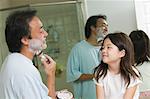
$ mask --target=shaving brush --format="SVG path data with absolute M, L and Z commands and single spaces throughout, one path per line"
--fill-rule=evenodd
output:
M 40 57 L 41 61 L 45 60 L 46 59 L 47 59 L 45 55 L 43 54 L 43 50 L 47 48 L 46 41 L 43 41 L 39 39 L 31 39 L 29 43 L 29 50 L 39 57 Z
M 38 50 L 36 53 L 36 55 L 40 57 L 41 61 L 43 61 L 47 59 L 43 52 L 44 49 L 48 48 L 47 47 L 46 43 L 45 42 L 42 46 L 42 49 L 41 47 L 42 50 Z

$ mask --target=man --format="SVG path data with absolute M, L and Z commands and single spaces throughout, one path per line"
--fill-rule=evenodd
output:
M 86 40 L 84 40 L 76 44 L 73 48 L 69 56 L 67 67 L 67 82 L 71 82 L 73 85 L 74 91 L 74 95 L 75 99 L 96 99 L 96 92 L 95 85 L 92 79 L 93 79 L 93 73 L 94 69 L 100 62 L 99 52 L 100 48 L 100 43 L 104 36 L 107 34 L 108 30 L 108 25 L 106 21 L 106 16 L 104 15 L 96 15 L 88 18 L 88 19 L 85 26 L 85 34 Z
M 0 73 L 0 98 L 3 99 L 52 99 L 50 98 L 55 99 L 55 73 L 56 65 L 55 61 L 48 56 L 49 55 L 42 56 L 42 63 L 44 67 L 45 71 L 47 75 L 47 88 L 43 83 L 39 72 L 34 65 L 33 66 L 32 60 L 35 54 L 39 51 L 41 51 L 46 44 L 45 41 L 48 34 L 43 28 L 43 25 L 39 18 L 36 15 L 36 11 L 34 10 L 26 10 L 24 11 L 17 11 L 13 13 L 7 18 L 6 22 L 5 35 L 7 44 L 10 52 L 11 52 L 6 58 L 2 66 Z

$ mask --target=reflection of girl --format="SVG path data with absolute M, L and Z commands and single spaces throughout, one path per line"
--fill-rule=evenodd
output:
M 96 85 L 97 99 L 138 99 L 139 96 L 138 91 L 139 83 L 141 83 L 140 77 L 139 73 L 134 66 L 132 66 L 134 63 L 134 51 L 132 43 L 130 39 L 126 34 L 122 33 L 115 33 L 113 34 L 109 34 L 105 37 L 103 42 L 101 52 L 102 50 L 102 61 L 100 65 L 95 69 L 95 77 L 94 81 L 96 82 Z
M 150 83 L 149 85 L 150 79 L 150 41 L 148 37 L 144 31 L 140 30 L 135 30 L 137 31 L 132 31 L 130 35 L 129 36 L 131 39 L 133 43 L 135 51 L 135 61 L 137 68 L 140 72 L 142 76 L 143 82 L 140 87 L 140 92 L 142 92 L 142 94 L 140 95 L 149 96 L 149 99 L 150 99 Z M 149 90 L 149 94 L 148 92 Z

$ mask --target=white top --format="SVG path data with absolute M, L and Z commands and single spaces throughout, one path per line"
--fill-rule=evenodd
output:
M 114 75 L 112 75 L 108 70 L 107 74 L 104 79 L 102 78 L 99 79 L 98 82 L 94 79 L 94 81 L 97 85 L 102 86 L 104 87 L 105 99 L 123 99 L 123 96 L 126 90 L 126 88 L 125 81 L 122 79 L 120 74 Z M 128 87 L 129 88 L 134 86 L 142 82 L 138 79 L 131 79 L 131 81 Z M 138 98 L 139 96 L 139 87 L 137 87 L 137 89 L 133 99 L 140 99 Z
M 43 83 L 39 72 L 35 67 L 30 59 L 29 59 L 23 55 L 19 53 L 13 53 L 8 56 L 7 57 L 4 62 L 1 69 L 0 74 L 0 99 L 51 99 L 48 95 L 48 89 Z
M 141 73 L 143 82 L 140 87 L 140 92 L 147 91 L 149 90 L 150 92 L 150 62 L 144 62 L 142 65 L 138 66 L 137 67 L 137 68 L 140 72 Z

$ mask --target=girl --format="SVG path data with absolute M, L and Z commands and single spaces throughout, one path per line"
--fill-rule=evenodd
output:
M 141 97 L 141 99 L 145 97 L 146 98 L 147 96 L 147 99 L 150 99 L 150 83 L 149 85 L 150 79 L 150 41 L 148 36 L 144 31 L 140 30 L 134 30 L 136 31 L 132 31 L 129 36 L 130 37 L 132 41 L 134 46 L 135 56 L 135 64 L 137 67 L 137 68 L 140 72 L 141 73 L 143 82 L 140 87 Z
M 104 39 L 101 50 L 102 56 L 102 60 L 101 64 L 97 67 L 96 67 L 94 72 L 95 76 L 94 82 L 95 80 L 96 84 L 96 87 L 97 99 L 138 99 L 139 96 L 138 91 L 139 83 L 141 83 L 140 77 L 139 73 L 136 68 L 132 66 L 134 63 L 134 52 L 133 45 L 130 39 L 126 34 L 122 33 L 114 33 L 112 34 L 108 34 Z

